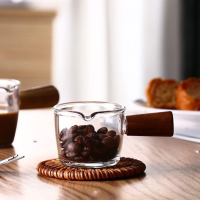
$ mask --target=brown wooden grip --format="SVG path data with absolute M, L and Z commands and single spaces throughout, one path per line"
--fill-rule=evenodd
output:
M 173 117 L 172 112 L 167 112 L 153 113 L 147 114 L 135 115 L 127 116 L 126 119 L 127 122 L 126 133 L 129 136 L 162 136 L 169 137 L 173 136 L 174 129 L 173 122 Z
M 50 85 L 47 86 L 39 87 L 26 90 L 20 92 L 20 109 L 26 109 L 39 108 L 52 107 L 58 103 L 59 99 L 59 95 L 58 91 L 54 86 Z

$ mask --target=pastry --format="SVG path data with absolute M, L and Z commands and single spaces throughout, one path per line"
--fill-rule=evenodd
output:
M 146 94 L 147 100 L 150 105 L 155 108 L 159 108 L 174 109 L 176 108 L 176 91 L 178 87 L 179 83 L 179 82 L 176 81 L 171 79 L 167 79 L 155 78 L 150 81 L 147 87 Z
M 186 80 L 181 82 L 177 90 L 176 97 L 176 108 L 182 110 L 200 110 L 200 78 L 189 78 Z

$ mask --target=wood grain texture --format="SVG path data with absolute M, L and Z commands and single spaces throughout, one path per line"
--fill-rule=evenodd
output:
M 52 21 L 55 14 L 51 11 L 41 11 L 30 9 L 0 9 L 0 74 L 0 78 L 7 78 L 16 79 L 20 80 L 21 84 L 21 89 L 26 89 L 37 86 L 51 84 L 51 62 L 52 28 Z
M 19 8 L 15 9 L 9 8 L 1 8 L 0 11 L 0 15 L 1 19 L 3 17 L 12 17 L 16 18 L 17 17 L 39 18 L 43 17 L 41 18 L 53 18 L 55 15 L 55 11 L 51 10 L 41 10 L 29 8 Z
M 128 200 L 137 199 L 167 200 L 171 199 L 182 200 L 200 200 L 200 154 L 195 152 L 200 149 L 200 144 L 172 138 L 150 137 L 129 137 L 124 134 L 122 156 L 135 158 L 143 161 L 147 167 L 144 174 L 135 178 L 107 181 L 77 181 L 59 180 L 43 176 L 38 173 L 35 168 L 39 162 L 57 157 L 57 152 L 54 129 L 53 109 L 40 109 L 38 110 L 23 110 L 19 112 L 19 118 L 15 141 L 12 147 L 0 149 L 0 160 L 15 154 L 25 155 L 25 158 L 19 161 L 11 163 L 0 168 L 0 199 L 35 200 L 46 199 L 50 200 L 71 199 L 76 200 L 84 199 L 88 200 L 95 199 L 117 199 Z
M 21 91 L 20 94 L 20 109 L 26 109 L 37 108 L 41 108 L 52 107 L 58 103 L 59 99 L 59 93 L 57 89 L 53 86 L 51 85 L 46 86 L 38 87 L 27 90 Z
M 162 136 L 169 137 L 173 136 L 174 130 L 173 119 L 173 115 L 171 111 L 166 112 L 154 113 L 135 115 L 131 115 L 126 117 L 127 125 L 126 130 L 126 134 L 129 136 Z

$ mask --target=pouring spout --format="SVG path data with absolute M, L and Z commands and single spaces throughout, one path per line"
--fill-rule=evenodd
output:
M 1 79 L 0 88 L 0 89 L 4 89 L 6 92 L 11 93 L 15 91 L 16 87 L 18 87 L 20 85 L 20 81 L 13 79 Z
M 85 116 L 84 119 L 86 121 L 91 121 L 94 117 L 93 118 L 90 116 Z

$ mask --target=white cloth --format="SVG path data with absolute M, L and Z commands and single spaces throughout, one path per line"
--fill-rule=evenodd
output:
M 180 71 L 179 67 L 180 59 L 179 35 L 180 29 L 179 20 L 180 0 L 63 0 L 61 1 L 55 1 L 58 8 L 57 16 L 54 23 L 53 40 L 53 62 L 52 81 L 59 89 L 61 96 L 60 102 L 73 101 L 91 100 L 110 101 L 119 103 L 129 107 L 134 99 L 141 98 L 145 98 L 145 89 L 149 80 L 155 77 L 171 78 L 180 79 Z

